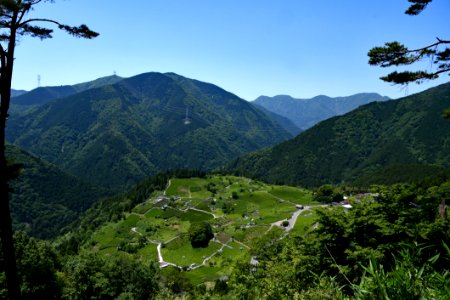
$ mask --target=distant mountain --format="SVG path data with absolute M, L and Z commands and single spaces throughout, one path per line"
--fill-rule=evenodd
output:
M 11 89 L 11 97 L 14 97 L 22 95 L 28 92 L 25 90 L 19 90 Z
M 298 127 L 303 130 L 306 130 L 321 121 L 337 115 L 342 115 L 362 105 L 375 101 L 385 101 L 390 99 L 375 93 L 361 93 L 352 96 L 331 98 L 331 97 L 321 95 L 310 99 L 297 99 L 290 97 L 292 96 L 281 95 L 273 97 L 261 96 L 252 102 L 255 104 L 263 107 L 270 111 L 289 119 Z
M 450 121 L 442 118 L 442 111 L 450 105 L 450 82 L 418 94 L 412 95 L 396 101 L 376 102 L 365 105 L 343 116 L 331 118 L 305 131 L 293 139 L 271 148 L 245 155 L 229 165 L 228 169 L 240 174 L 250 174 L 258 178 L 272 182 L 309 185 L 319 185 L 325 183 L 359 182 L 359 184 L 374 183 L 371 178 L 375 176 L 381 181 L 395 173 L 398 177 L 390 181 L 402 181 L 402 169 L 405 177 L 416 177 L 421 174 L 411 174 L 412 170 L 425 174 L 440 171 L 434 165 L 448 169 L 450 165 Z M 425 168 L 410 167 L 417 165 L 430 166 Z
M 12 197 L 10 203 L 13 221 L 15 229 L 21 229 L 36 237 L 47 239 L 57 236 L 63 228 L 71 223 L 97 200 L 106 194 L 106 191 L 83 182 L 77 178 L 62 171 L 55 166 L 41 160 L 14 146 L 8 145 L 6 149 L 8 162 L 24 164 L 19 177 L 10 183 L 13 189 Z
M 147 73 L 123 80 L 115 84 L 92 89 L 50 102 L 39 107 L 25 117 L 11 118 L 7 130 L 8 140 L 73 174 L 91 182 L 116 190 L 136 183 L 146 177 L 163 170 L 176 169 L 194 169 L 209 170 L 243 154 L 287 140 L 292 136 L 266 115 L 249 103 L 214 85 L 190 79 L 174 74 Z
M 255 107 L 263 112 L 276 122 L 285 130 L 290 133 L 293 137 L 299 134 L 302 130 L 298 127 L 289 119 L 278 114 L 274 113 L 259 105 L 255 103 L 252 103 Z
M 74 85 L 54 86 L 44 87 L 39 87 L 28 92 L 20 94 L 15 96 L 11 99 L 11 103 L 17 105 L 41 105 L 46 103 L 52 100 L 69 96 L 89 89 L 99 87 L 110 84 L 113 84 L 123 79 L 121 77 L 114 75 L 110 76 L 104 77 L 88 82 Z

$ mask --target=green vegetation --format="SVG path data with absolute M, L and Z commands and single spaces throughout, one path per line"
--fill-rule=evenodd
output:
M 428 181 L 447 176 L 450 165 L 450 144 L 448 140 L 450 129 L 450 122 L 440 117 L 443 110 L 450 106 L 450 84 L 444 84 L 429 90 L 394 101 L 372 103 L 361 107 L 343 116 L 329 119 L 302 133 L 295 138 L 271 148 L 248 154 L 229 164 L 226 169 L 236 174 L 242 174 L 274 183 L 310 186 L 318 186 L 329 183 L 360 186 L 367 187 L 371 184 L 389 184 L 414 181 Z
M 166 170 L 187 169 L 211 170 L 238 156 L 288 139 L 292 136 L 264 113 L 256 109 L 249 103 L 213 85 L 185 78 L 175 74 L 146 73 L 111 84 L 97 86 L 61 99 L 56 99 L 41 105 L 25 115 L 16 115 L 9 120 L 7 134 L 8 141 L 58 166 L 62 169 L 85 180 L 117 192 L 134 185 L 148 176 Z M 189 108 L 188 120 L 185 120 L 187 108 Z
M 6 149 L 6 153 L 8 160 L 11 164 L 19 162 L 22 166 L 19 177 L 9 183 L 12 189 L 11 198 L 11 210 L 14 228 L 25 231 L 30 235 L 44 239 L 54 238 L 64 232 L 69 224 L 73 222 L 96 201 L 107 194 L 106 190 L 94 186 L 83 182 L 75 176 L 67 174 L 58 168 L 35 157 L 21 150 L 14 146 L 8 145 Z
M 396 185 L 389 188 L 379 187 L 375 191 L 378 197 L 354 201 L 352 209 L 346 210 L 340 207 L 326 207 L 315 210 L 317 225 L 306 234 L 296 235 L 295 230 L 290 237 L 275 242 L 260 240 L 265 246 L 252 253 L 258 256 L 259 264 L 255 269 L 247 262 L 238 263 L 229 280 L 227 294 L 228 298 L 265 299 L 275 298 L 279 295 L 291 299 L 447 299 L 450 295 L 450 251 L 448 247 L 450 227 L 446 214 L 435 214 L 442 198 L 449 198 L 449 182 L 434 187 L 422 188 L 412 185 Z
M 189 236 L 190 242 L 193 248 L 204 248 L 208 247 L 209 242 L 214 236 L 211 225 L 209 223 L 205 222 L 198 222 L 196 223 L 192 223 L 189 229 Z
M 443 181 L 431 185 L 414 185 L 374 186 L 370 193 L 350 195 L 351 188 L 323 185 L 313 193 L 307 190 L 293 187 L 271 185 L 241 177 L 212 175 L 192 178 L 175 178 L 168 174 L 161 174 L 142 183 L 128 194 L 118 197 L 102 200 L 86 212 L 86 220 L 77 225 L 77 230 L 62 237 L 53 246 L 30 238 L 23 234 L 17 236 L 25 245 L 20 255 L 36 257 L 35 251 L 41 251 L 41 260 L 19 260 L 27 263 L 26 268 L 33 268 L 35 264 L 45 264 L 45 268 L 39 265 L 45 283 L 33 277 L 23 278 L 31 295 L 45 293 L 77 300 L 86 295 L 93 297 L 131 297 L 135 299 L 184 297 L 188 299 L 219 298 L 271 299 L 281 296 L 292 299 L 355 299 L 392 298 L 399 299 L 426 298 L 445 299 L 450 295 L 449 284 L 450 253 L 449 224 L 445 211 L 436 215 L 436 209 L 443 199 L 450 197 L 450 183 Z M 338 206 L 322 205 L 319 201 L 332 199 L 344 194 L 353 207 L 348 209 Z M 204 247 L 193 247 L 191 237 L 206 235 Z M 235 209 L 230 213 L 224 213 L 222 203 L 228 203 Z M 101 212 L 118 212 L 118 217 L 103 218 Z M 70 251 L 70 241 L 79 241 L 81 248 Z M 289 231 L 294 211 L 299 213 L 293 228 Z M 196 173 L 184 171 L 177 174 L 188 177 Z M 63 258 L 52 258 L 56 264 L 47 264 L 45 260 L 55 256 Z M 0 275 L 0 294 L 4 293 L 3 282 Z M 209 216 L 207 224 L 199 215 Z M 103 209 L 114 203 L 109 210 Z
M 103 255 L 115 255 L 119 253 L 127 253 L 145 260 L 158 260 L 158 244 L 164 262 L 175 265 L 184 270 L 190 270 L 184 276 L 189 282 L 196 285 L 230 275 L 237 261 L 246 260 L 250 250 L 259 245 L 259 239 L 269 233 L 270 239 L 278 239 L 286 233 L 286 229 L 281 228 L 281 222 L 291 217 L 297 210 L 296 203 L 315 204 L 311 192 L 300 188 L 274 186 L 240 177 L 211 175 L 193 178 L 171 178 L 167 175 L 162 174 L 137 187 L 132 193 L 123 196 L 122 201 L 115 198 L 114 202 L 103 200 L 88 211 L 85 220 L 92 220 L 81 224 L 82 229 L 71 233 L 60 239 L 59 249 L 67 249 L 74 239 L 83 244 L 82 251 L 97 252 Z M 89 219 L 102 212 L 97 209 L 107 207 L 109 202 L 120 208 L 137 194 L 141 196 L 141 190 L 149 191 L 138 198 L 144 202 L 134 201 L 135 206 L 120 212 L 119 217 Z M 149 184 L 153 185 L 159 181 L 159 191 L 148 189 Z M 225 202 L 234 209 L 228 214 L 223 208 Z M 114 207 L 109 207 L 108 212 L 114 211 Z M 99 224 L 97 229 L 90 224 Z M 187 172 L 186 177 L 195 174 Z

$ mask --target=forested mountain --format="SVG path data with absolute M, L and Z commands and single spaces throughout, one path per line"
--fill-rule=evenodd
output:
M 370 180 L 372 171 L 381 179 L 389 181 L 389 166 L 396 166 L 396 174 L 402 174 L 397 168 L 409 169 L 407 177 L 416 177 L 421 174 L 410 175 L 410 170 L 424 170 L 408 167 L 412 165 L 436 165 L 446 168 L 450 167 L 450 122 L 442 117 L 443 110 L 450 106 L 450 82 L 424 92 L 406 97 L 396 101 L 376 102 L 363 106 L 343 116 L 329 119 L 302 133 L 292 140 L 280 144 L 272 148 L 245 155 L 231 163 L 227 168 L 241 174 L 248 174 L 268 181 L 275 182 L 315 185 L 326 183 L 354 182 L 366 178 L 366 183 Z
M 7 130 L 8 140 L 33 154 L 59 166 L 64 170 L 91 182 L 113 189 L 119 190 L 124 186 L 133 184 L 146 177 L 162 170 L 187 168 L 206 170 L 214 168 L 242 154 L 275 144 L 287 139 L 292 136 L 266 115 L 249 103 L 214 85 L 182 77 L 172 73 L 147 73 L 123 80 L 115 84 L 92 89 L 63 98 L 48 102 L 27 115 L 11 118 Z
M 253 103 L 279 115 L 283 116 L 289 119 L 298 127 L 302 130 L 306 130 L 321 121 L 337 115 L 342 115 L 362 105 L 375 101 L 385 101 L 390 99 L 375 93 L 361 93 L 345 97 L 337 97 L 333 98 L 322 95 L 309 99 L 296 99 L 286 95 L 280 95 L 273 97 L 261 96 L 251 103 Z
M 74 85 L 54 86 L 43 87 L 39 87 L 28 92 L 22 93 L 12 98 L 11 101 L 12 104 L 21 105 L 41 105 L 46 103 L 52 100 L 69 96 L 89 89 L 99 87 L 110 84 L 113 84 L 123 79 L 115 75 L 104 77 L 91 81 Z
M 54 166 L 41 160 L 14 146 L 8 145 L 6 149 L 8 161 L 11 163 L 17 163 L 23 165 L 21 172 L 19 177 L 11 182 L 11 186 L 13 190 L 11 201 L 11 206 L 12 216 L 15 228 L 23 230 L 34 236 L 42 238 L 49 238 L 54 237 L 61 233 L 61 230 L 76 219 L 78 215 L 87 209 L 97 200 L 106 194 L 105 190 L 99 188 L 83 182 L 74 176 L 66 173 Z

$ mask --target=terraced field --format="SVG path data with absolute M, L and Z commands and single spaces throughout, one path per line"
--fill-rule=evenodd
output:
M 271 231 L 280 237 L 286 234 L 287 228 L 281 225 L 283 221 L 294 222 L 292 217 L 295 212 L 299 211 L 299 205 L 314 205 L 311 192 L 293 187 L 269 185 L 245 178 L 229 176 L 210 176 L 203 179 L 198 178 L 186 179 L 171 179 L 166 190 L 157 193 L 145 202 L 135 207 L 126 218 L 116 223 L 109 224 L 101 228 L 92 236 L 91 243 L 99 252 L 108 253 L 122 251 L 148 259 L 159 261 L 161 268 L 175 267 L 185 271 L 188 278 L 195 284 L 216 279 L 228 275 L 234 262 L 243 259 L 249 259 L 249 251 L 260 237 Z M 192 223 L 206 221 L 213 227 L 214 237 L 205 248 L 193 248 L 189 240 L 188 231 Z M 303 209 L 291 231 L 305 233 L 314 222 L 314 211 Z

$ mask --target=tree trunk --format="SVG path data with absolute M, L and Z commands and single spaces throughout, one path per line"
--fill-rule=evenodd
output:
M 1 122 L 0 127 L 0 232 L 2 244 L 2 248 L 5 267 L 6 278 L 9 298 L 12 300 L 20 299 L 20 289 L 16 264 L 15 253 L 13 243 L 13 235 L 11 218 L 9 204 L 9 186 L 7 180 L 8 173 L 7 170 L 5 152 L 4 125 L 6 120 L 2 115 L 0 122 Z
M 3 257 L 5 264 L 5 272 L 9 296 L 10 300 L 20 300 L 21 298 L 19 279 L 17 270 L 14 247 L 13 238 L 12 223 L 9 205 L 9 189 L 8 180 L 10 175 L 7 168 L 5 148 L 6 124 L 8 117 L 8 113 L 11 95 L 11 87 L 13 68 L 14 57 L 15 37 L 16 33 L 15 30 L 11 30 L 8 52 L 1 55 L 0 90 L 1 103 L 0 110 L 0 233 L 2 244 Z M 17 12 L 14 17 L 17 18 Z

